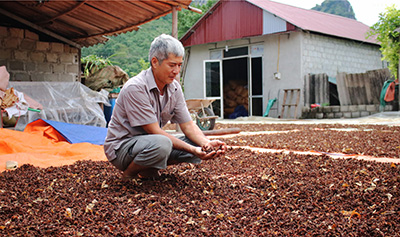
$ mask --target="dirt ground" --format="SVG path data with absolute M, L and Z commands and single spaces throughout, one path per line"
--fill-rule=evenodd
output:
M 399 189 L 400 173 L 400 123 L 398 117 L 384 118 L 374 121 L 344 120 L 319 122 L 264 119 L 247 119 L 231 121 L 218 121 L 215 129 L 240 128 L 242 132 L 238 134 L 211 137 L 224 141 L 233 148 L 223 157 L 203 162 L 198 165 L 182 164 L 171 166 L 162 171 L 160 180 L 134 180 L 122 183 L 120 172 L 107 162 L 99 161 L 80 161 L 73 164 L 59 167 L 39 168 L 26 164 L 13 171 L 0 173 L 0 234 L 4 236 L 36 236 L 41 235 L 70 236 L 217 236 L 380 236 L 400 236 L 400 193 Z M 377 162 L 356 157 L 369 157 L 383 162 Z M 167 125 L 166 130 L 176 129 L 173 125 Z

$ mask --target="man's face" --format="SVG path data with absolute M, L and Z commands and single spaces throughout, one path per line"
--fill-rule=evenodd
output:
M 178 57 L 173 54 L 169 54 L 169 57 L 166 59 L 160 64 L 157 58 L 153 57 L 151 61 L 152 63 L 152 68 L 156 83 L 159 87 L 159 89 L 161 89 L 166 85 L 172 83 L 173 81 L 179 73 L 180 72 L 183 60 L 183 57 Z

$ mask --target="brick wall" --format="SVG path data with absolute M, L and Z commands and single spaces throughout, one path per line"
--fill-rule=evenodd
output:
M 10 81 L 80 81 L 79 54 L 79 49 L 72 47 L 67 44 L 54 42 L 46 42 L 40 41 L 37 34 L 24 29 L 10 28 L 0 26 L 0 65 L 5 65 L 10 75 Z

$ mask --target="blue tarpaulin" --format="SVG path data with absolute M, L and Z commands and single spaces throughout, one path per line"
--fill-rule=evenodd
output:
M 72 144 L 77 143 L 81 143 L 86 142 L 97 145 L 103 145 L 104 143 L 107 132 L 107 128 L 86 125 L 66 123 L 62 122 L 55 121 L 49 120 L 39 119 L 30 123 L 31 125 L 41 120 L 45 122 L 59 132 L 68 142 Z

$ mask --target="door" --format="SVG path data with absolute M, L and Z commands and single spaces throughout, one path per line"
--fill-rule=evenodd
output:
M 251 79 L 249 82 L 249 86 L 251 89 L 249 95 L 250 103 L 250 108 L 249 108 L 251 112 L 250 115 L 255 116 L 263 116 L 263 97 L 262 64 L 262 57 L 254 57 L 252 58 L 251 59 L 251 68 L 250 72 L 251 74 L 249 78 Z
M 222 64 L 221 60 L 205 60 L 203 65 L 204 73 L 204 93 L 205 91 L 204 99 L 216 99 L 212 104 L 213 110 L 215 114 L 221 118 L 222 113 L 223 109 L 223 104 L 221 103 L 222 99 Z

